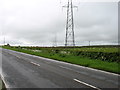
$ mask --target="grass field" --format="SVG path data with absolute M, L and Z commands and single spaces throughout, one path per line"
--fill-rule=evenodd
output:
M 22 52 L 30 54 L 44 57 L 53 59 L 61 61 L 68 62 L 70 63 L 84 66 L 98 69 L 107 71 L 115 73 L 120 73 L 120 71 L 119 66 L 120 62 L 106 61 L 98 59 L 92 59 L 88 57 L 86 57 L 88 54 L 89 51 L 89 54 L 94 53 L 97 55 L 95 52 L 98 52 L 96 53 L 100 52 L 105 53 L 105 55 L 109 54 L 110 52 L 110 55 L 115 55 L 113 54 L 117 55 L 115 54 L 118 53 L 118 48 L 96 48 L 98 47 L 94 48 L 96 47 L 92 48 L 87 48 L 89 47 L 85 48 L 47 48 L 31 47 L 2 47 L 4 48 L 13 50 Z M 83 57 L 84 56 L 74 54 L 77 52 L 75 51 L 78 51 L 82 52 L 82 55 L 84 51 L 85 55 L 87 52 L 87 55 Z M 114 58 L 117 59 L 115 58 L 117 57 L 113 56 L 113 60 Z

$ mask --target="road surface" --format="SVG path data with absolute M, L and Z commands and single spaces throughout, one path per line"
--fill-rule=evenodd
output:
M 119 83 L 118 82 L 119 75 L 103 71 L 89 68 L 72 64 L 67 63 L 54 60 L 40 57 L 32 55 L 26 54 L 19 52 L 14 51 L 5 49 L 0 49 L 2 54 L 2 73 L 3 81 L 4 81 L 7 88 L 88 88 L 95 89 L 99 90 L 103 88 L 118 88 Z

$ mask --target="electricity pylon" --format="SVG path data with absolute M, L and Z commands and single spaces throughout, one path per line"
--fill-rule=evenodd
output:
M 56 47 L 57 47 L 57 33 L 54 38 L 53 46 Z
M 66 30 L 65 44 L 65 46 L 75 46 L 75 39 L 74 30 L 74 26 L 73 13 L 73 8 L 78 6 L 73 6 L 72 0 L 68 0 L 68 2 L 67 6 L 63 6 L 63 7 L 67 7 L 67 17 Z
M 5 41 L 5 35 L 4 38 L 4 47 L 6 42 Z

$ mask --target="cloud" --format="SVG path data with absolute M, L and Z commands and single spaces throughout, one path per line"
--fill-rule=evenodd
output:
M 1 0 L 0 3 L 0 29 L 3 34 L 1 37 L 0 42 L 2 45 L 3 41 L 3 36 L 5 36 L 6 38 L 6 42 L 11 44 L 14 45 L 51 45 L 54 43 L 55 35 L 57 35 L 57 42 L 62 45 L 64 44 L 65 34 L 66 14 L 66 10 L 65 8 L 62 12 L 62 8 L 58 0 Z M 98 41 L 103 41 L 107 42 L 108 41 L 112 43 L 112 41 L 116 41 L 118 38 L 118 6 L 117 2 L 82 2 L 78 5 L 79 9 L 80 10 L 74 10 L 74 14 L 75 32 L 75 37 L 76 43 L 80 42 L 91 41 L 95 41 L 100 42 Z

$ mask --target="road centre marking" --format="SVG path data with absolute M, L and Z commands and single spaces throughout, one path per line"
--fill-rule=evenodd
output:
M 73 72 L 73 69 L 66 67 L 62 66 L 58 66 L 65 69 L 72 70 Z
M 84 82 L 77 79 L 72 79 L 75 81 L 85 85 L 98 90 L 102 90 L 94 86 Z
M 38 64 L 33 62 L 29 62 L 32 64 L 37 66 L 41 66 Z

